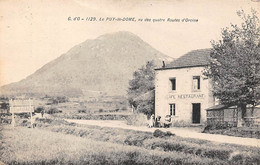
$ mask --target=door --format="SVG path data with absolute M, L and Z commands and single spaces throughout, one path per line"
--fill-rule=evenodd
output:
M 195 124 L 199 124 L 200 123 L 201 113 L 201 104 L 199 103 L 193 103 L 192 106 L 192 123 Z

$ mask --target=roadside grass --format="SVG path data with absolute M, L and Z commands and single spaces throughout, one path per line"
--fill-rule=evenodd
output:
M 128 130 L 116 128 L 101 127 L 97 126 L 79 125 L 71 123 L 65 122 L 61 120 L 58 126 L 59 120 L 53 120 L 52 127 L 47 127 L 45 128 L 54 132 L 59 132 L 95 140 L 134 146 L 145 148 L 149 150 L 158 150 L 168 152 L 175 152 L 193 155 L 196 156 L 218 160 L 224 160 L 232 164 L 246 164 L 250 162 L 254 164 L 260 164 L 260 149 L 255 147 L 249 147 L 230 144 L 224 144 L 209 142 L 211 141 L 193 139 L 189 138 L 184 138 L 176 136 L 154 137 L 153 133 L 132 130 Z
M 113 164 L 179 164 L 226 164 L 222 161 L 199 157 L 194 155 L 175 152 L 167 152 L 155 150 L 149 150 L 144 148 L 119 144 L 108 142 L 103 142 L 94 140 L 61 133 L 53 132 L 46 130 L 37 128 L 33 129 L 22 127 L 11 128 L 10 126 L 5 126 L 2 134 L 1 142 L 3 146 L 0 157 L 1 161 L 7 164 Z
M 226 144 L 216 144 L 209 142 L 195 140 L 200 142 L 198 143 L 194 142 L 193 139 L 181 138 L 182 137 L 157 138 L 153 137 L 152 133 L 140 132 L 136 131 L 110 128 L 100 127 L 102 128 L 84 128 L 68 126 L 59 127 L 61 126 L 55 126 L 51 128 L 51 131 L 64 133 L 91 139 L 94 139 L 98 141 L 105 141 L 113 143 L 126 144 L 126 145 L 137 146 L 151 150 L 159 150 L 169 152 L 175 152 L 188 154 L 195 155 L 202 157 L 208 157 L 206 158 L 216 159 L 228 161 L 231 163 L 238 162 L 251 162 L 259 164 L 260 162 L 260 149 L 252 147 L 248 147 Z
M 154 133 L 131 130 L 95 126 L 81 125 L 54 118 L 48 119 L 36 119 L 37 125 L 37 129 L 31 129 L 24 127 L 11 128 L 7 126 L 4 130 L 3 138 L 2 142 L 3 146 L 0 150 L 0 159 L 8 164 L 70 164 L 158 164 L 260 164 L 260 149 L 255 147 L 249 147 L 230 144 L 226 144 L 214 143 L 209 141 L 178 137 L 165 133 L 165 136 L 155 136 L 156 130 Z M 22 124 L 26 127 L 26 122 Z
M 206 133 L 215 134 L 219 134 L 231 136 L 242 137 L 253 138 L 260 139 L 260 129 L 259 127 L 255 128 L 245 127 L 246 128 L 233 127 L 232 128 L 214 129 L 206 129 L 202 132 Z

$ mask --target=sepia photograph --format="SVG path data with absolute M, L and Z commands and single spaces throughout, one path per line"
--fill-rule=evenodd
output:
M 47 0 L 43 1 L 27 0 L 0 0 L 0 165 L 152 165 L 205 165 L 209 164 L 228 165 L 260 165 L 260 0 L 160 0 Z

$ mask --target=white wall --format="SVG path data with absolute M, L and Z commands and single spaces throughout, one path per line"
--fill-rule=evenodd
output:
M 182 120 L 188 123 L 192 124 L 192 103 L 201 103 L 201 123 L 206 121 L 206 111 L 205 109 L 210 107 L 214 105 L 214 100 L 212 95 L 210 82 L 209 79 L 204 79 L 205 77 L 202 73 L 203 67 L 192 67 L 188 68 L 171 69 L 161 70 L 156 70 L 155 87 L 155 116 L 161 116 L 163 121 L 164 117 L 170 113 L 169 103 L 175 103 L 176 109 L 176 117 L 174 117 L 174 120 Z M 200 90 L 194 91 L 192 88 L 193 76 L 200 76 Z M 170 78 L 176 78 L 176 91 L 171 91 L 171 85 Z

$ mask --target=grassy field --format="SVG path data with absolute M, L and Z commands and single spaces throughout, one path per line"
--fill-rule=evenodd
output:
M 0 156 L 0 160 L 8 164 L 260 164 L 260 148 L 240 146 L 236 145 L 218 144 L 207 141 L 183 138 L 171 135 L 167 136 L 162 134 L 158 131 L 154 133 L 142 132 L 131 130 L 127 130 L 115 128 L 103 128 L 96 126 L 87 126 L 72 124 L 66 122 L 62 120 L 54 119 L 42 119 L 37 121 L 38 125 L 35 129 L 20 126 L 13 128 L 7 125 L 2 128 Z
M 53 132 L 41 129 L 32 129 L 24 127 L 11 128 L 6 126 L 2 132 L 3 134 L 2 140 L 1 161 L 7 164 L 201 164 L 205 163 L 210 164 L 214 164 L 213 160 L 192 155 L 183 154 L 175 152 L 167 152 L 155 150 L 149 150 L 144 148 L 119 144 L 108 142 L 96 141 L 91 139 L 70 135 L 65 135 L 61 133 Z

